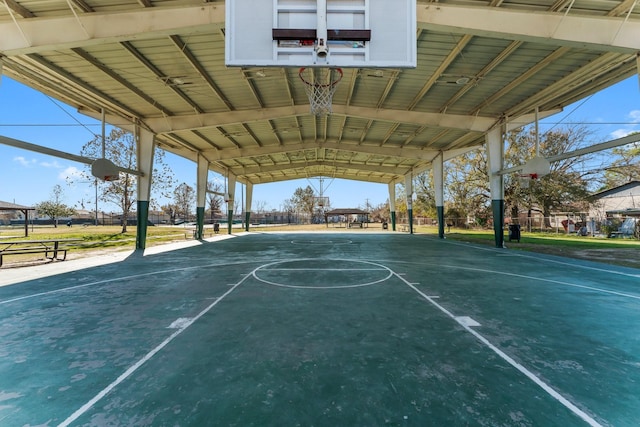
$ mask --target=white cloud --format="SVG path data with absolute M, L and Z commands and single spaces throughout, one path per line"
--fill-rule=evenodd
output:
M 628 117 L 630 118 L 633 123 L 640 123 L 640 110 L 632 110 L 632 111 L 628 113 Z
M 625 127 L 627 128 L 618 129 L 614 131 L 610 134 L 613 139 L 624 137 L 630 134 L 638 131 L 638 125 L 640 125 L 640 110 L 632 110 L 627 113 L 627 118 L 630 123 Z
M 46 162 L 44 161 L 39 163 L 39 166 L 49 168 L 54 168 L 59 169 L 63 167 L 63 166 L 58 163 L 57 160 L 52 161 L 54 162 Z
M 65 169 L 59 173 L 58 178 L 58 179 L 63 180 L 78 178 L 82 179 L 86 178 L 86 176 L 83 171 L 73 166 L 70 166 Z
M 636 131 L 632 129 L 619 129 L 614 131 L 609 135 L 613 138 L 611 139 L 616 139 L 624 137 Z
M 31 167 L 35 165 L 36 163 L 35 159 L 33 159 L 29 160 L 24 157 L 20 156 L 13 157 L 13 161 L 18 163 L 24 167 Z

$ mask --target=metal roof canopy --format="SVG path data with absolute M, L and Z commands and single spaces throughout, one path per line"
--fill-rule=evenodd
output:
M 6 0 L 0 8 L 0 62 L 6 75 L 66 103 L 97 119 L 104 107 L 110 124 L 128 129 L 135 123 L 154 133 L 160 148 L 195 161 L 201 155 L 208 160 L 210 169 L 222 174 L 233 173 L 240 182 L 255 184 L 319 176 L 385 183 L 400 182 L 406 174 L 426 171 L 440 151 L 446 160 L 485 144 L 485 132 L 500 126 L 514 127 L 532 122 L 536 106 L 542 118 L 637 73 L 640 47 L 640 8 L 635 0 L 446 0 L 417 2 L 417 69 L 344 68 L 344 77 L 333 98 L 333 113 L 326 117 L 311 116 L 305 91 L 294 68 L 226 68 L 225 63 L 225 1 L 169 0 L 47 0 Z

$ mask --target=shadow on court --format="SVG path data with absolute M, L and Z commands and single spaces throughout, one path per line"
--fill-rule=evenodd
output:
M 154 255 L 131 257 L 124 261 L 0 287 L 0 424 L 10 426 L 36 425 L 325 426 L 431 425 L 526 426 L 636 425 L 640 417 L 640 271 L 592 263 L 471 246 L 417 235 L 342 233 L 334 234 L 253 234 Z

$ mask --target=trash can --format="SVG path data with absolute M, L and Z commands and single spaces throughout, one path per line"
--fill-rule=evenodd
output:
M 382 228 L 385 230 L 389 229 L 388 228 L 388 224 L 387 222 L 383 222 L 382 224 Z
M 520 242 L 520 238 L 521 234 L 520 229 L 520 224 L 509 224 L 509 230 L 508 239 L 511 243 L 512 240 L 517 240 L 515 241 Z

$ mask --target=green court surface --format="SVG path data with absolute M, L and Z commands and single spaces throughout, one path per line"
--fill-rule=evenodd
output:
M 421 235 L 343 232 L 308 234 L 246 233 L 236 237 L 146 256 L 136 253 L 122 261 L 53 275 L 0 287 L 0 426 L 347 426 L 638 426 L 640 417 L 640 270 L 463 244 Z

